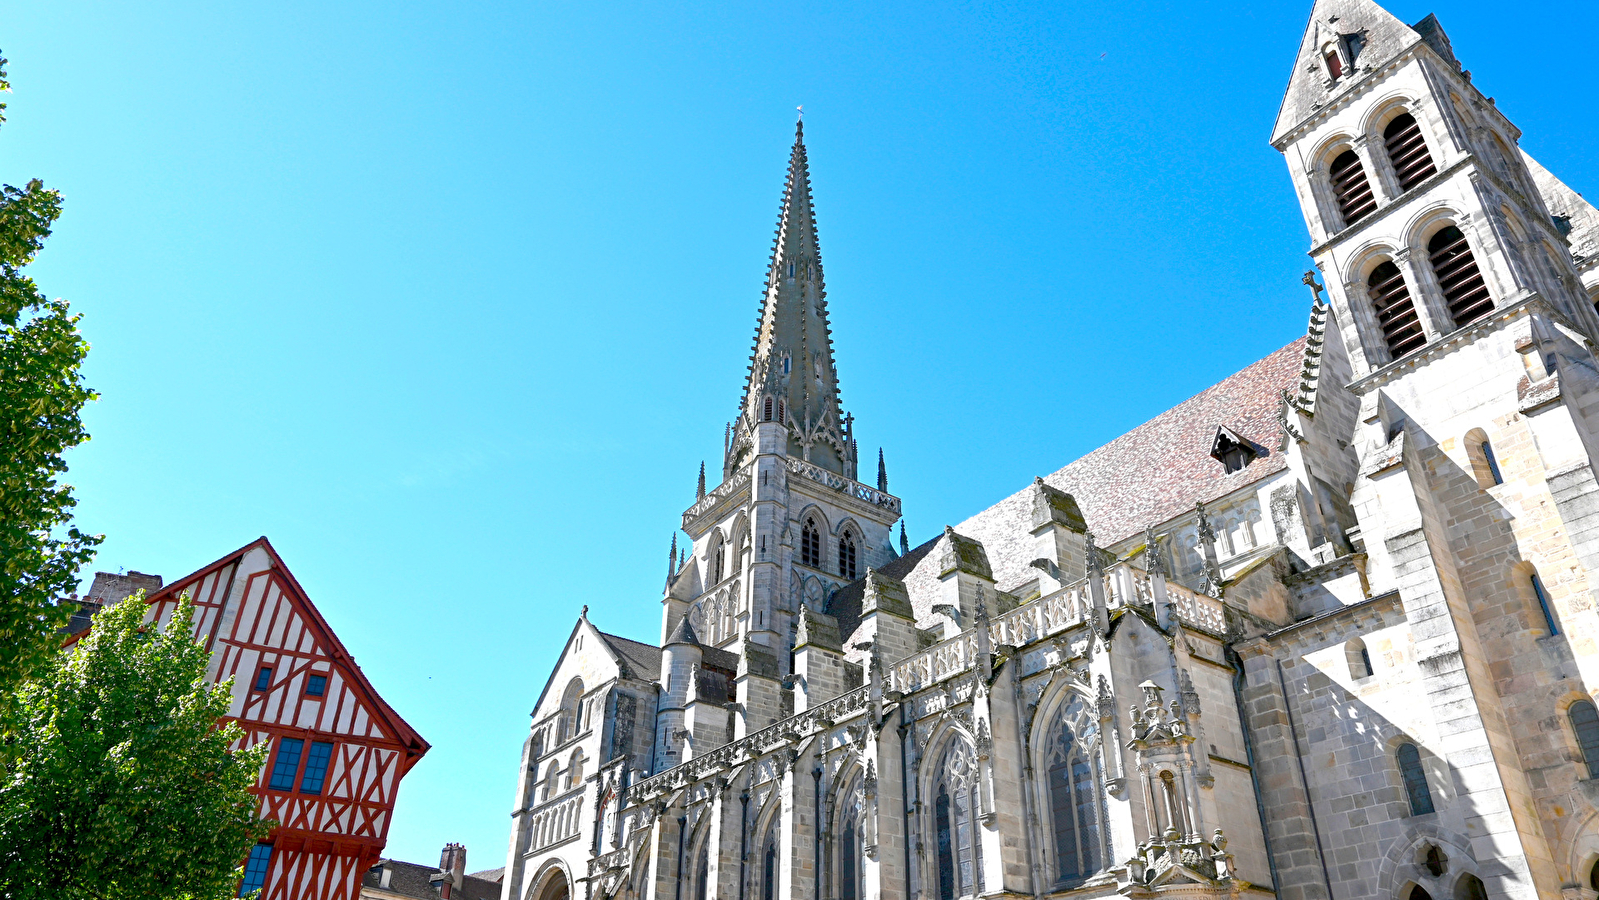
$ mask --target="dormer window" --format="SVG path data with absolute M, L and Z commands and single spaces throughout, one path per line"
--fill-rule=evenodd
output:
M 1228 475 L 1242 470 L 1256 458 L 1262 454 L 1258 447 L 1251 441 L 1229 428 L 1222 426 L 1218 430 L 1209 455 L 1220 462 Z
M 1323 57 L 1330 78 L 1335 81 L 1341 78 L 1344 70 L 1342 61 L 1339 52 L 1334 44 L 1328 43 L 1323 50 Z

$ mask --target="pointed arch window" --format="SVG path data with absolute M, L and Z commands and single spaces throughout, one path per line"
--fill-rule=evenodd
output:
M 773 421 L 774 409 L 774 399 L 770 396 L 766 396 L 763 402 L 763 421 L 768 422 Z
M 839 574 L 843 577 L 852 581 L 857 578 L 857 550 L 855 540 L 851 532 L 846 531 L 838 538 L 838 558 Z
M 1568 717 L 1582 754 L 1588 778 L 1599 778 L 1599 712 L 1593 703 L 1587 700 L 1579 700 L 1568 707 Z
M 936 838 L 938 893 L 939 900 L 955 900 L 976 895 L 981 877 L 981 862 L 976 846 L 976 767 L 972 749 L 962 738 L 953 738 L 939 764 L 934 804 L 934 826 Z
M 1385 261 L 1374 268 L 1367 280 L 1368 293 L 1391 359 L 1396 359 L 1425 345 L 1426 337 L 1413 301 L 1400 270 L 1393 261 Z
M 762 846 L 761 861 L 761 873 L 762 877 L 761 896 L 762 900 L 779 900 L 778 883 L 780 876 L 780 862 L 779 851 L 781 823 L 779 815 L 775 815 Z
M 725 555 L 726 544 L 718 537 L 712 549 L 711 560 L 711 584 L 721 583 L 725 575 Z
M 837 887 L 835 895 L 840 900 L 859 900 L 865 895 L 861 881 L 863 873 L 860 861 L 863 855 L 862 837 L 864 829 L 864 787 L 862 779 L 857 776 L 840 795 L 835 832 L 838 836 L 836 841 L 834 857 L 837 861 Z
M 1384 132 L 1385 148 L 1402 190 L 1407 191 L 1437 173 L 1418 123 L 1414 116 L 1407 112 L 1398 116 L 1389 123 Z
M 779 398 L 777 404 L 777 420 L 779 424 L 786 424 L 786 402 L 783 398 Z
M 692 896 L 695 900 L 708 900 L 708 880 L 709 876 L 708 863 L 709 838 L 702 840 L 696 864 L 695 884 Z
M 1433 236 L 1428 245 L 1429 260 L 1444 296 L 1455 326 L 1461 327 L 1483 316 L 1493 308 L 1493 302 L 1464 234 L 1457 226 L 1449 225 Z
M 1409 805 L 1411 816 L 1418 816 L 1434 812 L 1434 806 L 1418 749 L 1413 743 L 1406 742 L 1400 745 L 1396 752 L 1396 760 L 1399 766 Z
M 1078 883 L 1100 870 L 1104 856 L 1101 840 L 1099 779 L 1092 750 L 1095 730 L 1082 699 L 1075 696 L 1057 715 L 1048 746 L 1048 784 L 1057 888 Z
M 801 564 L 813 568 L 819 568 L 821 564 L 820 541 L 820 531 L 814 519 L 807 517 L 801 530 Z
M 1333 160 L 1329 168 L 1329 176 L 1337 205 L 1345 227 L 1351 226 L 1376 209 L 1376 203 L 1365 172 L 1358 155 L 1354 150 L 1346 150 Z

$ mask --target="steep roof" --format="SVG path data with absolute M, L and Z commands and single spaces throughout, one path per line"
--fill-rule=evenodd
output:
M 1361 71 L 1391 59 L 1413 44 L 1423 40 L 1422 36 L 1371 0 L 1316 0 L 1302 40 L 1271 137 L 1273 144 L 1327 103 L 1333 97 L 1363 79 L 1358 73 L 1349 74 L 1328 88 L 1321 59 L 1321 46 L 1342 36 L 1359 33 L 1364 37 L 1364 45 L 1354 65 Z M 1448 45 L 1435 18 L 1423 22 L 1431 38 L 1428 42 L 1434 48 Z M 1446 60 L 1453 55 L 1444 53 Z
M 1581 265 L 1599 255 L 1599 210 L 1523 151 L 1522 156 L 1529 168 L 1537 188 L 1552 216 L 1565 218 L 1570 229 L 1567 238 L 1573 255 Z
M 441 894 L 429 877 L 441 873 L 437 867 L 387 859 L 383 859 L 363 875 L 362 888 L 385 891 L 399 896 L 421 900 L 438 900 Z M 502 889 L 501 882 L 480 877 L 488 872 L 477 875 L 465 875 L 460 889 L 452 892 L 453 897 L 462 900 L 499 900 Z M 380 888 L 384 868 L 391 871 L 388 888 Z M 502 870 L 490 870 L 498 875 Z
M 1278 473 L 1286 467 L 1286 459 L 1278 449 L 1280 430 L 1278 419 L 1283 391 L 1299 392 L 1307 339 L 1301 338 L 1044 478 L 1045 483 L 1074 495 L 1100 546 L 1107 546 L 1190 511 L 1196 502 L 1213 500 Z M 1005 552 L 1001 547 L 1030 532 L 1031 488 L 1026 488 L 956 526 L 956 531 L 985 543 L 999 588 L 1004 589 L 1025 582 L 1030 555 Z M 1232 474 L 1209 454 L 1218 428 L 1224 426 L 1249 440 L 1266 453 Z
M 847 641 L 854 632 L 860 621 L 865 582 L 863 577 L 836 590 L 826 604 L 825 612 L 839 621 L 839 635 Z M 937 544 L 944 535 L 940 535 L 910 550 L 903 555 L 875 569 L 880 573 L 896 580 L 904 580 Z
M 632 677 L 644 680 L 653 680 L 660 677 L 662 648 L 603 632 L 599 632 L 612 651 L 632 668 Z M 702 662 L 705 666 L 734 671 L 737 667 L 737 655 L 709 646 L 700 645 L 702 652 Z

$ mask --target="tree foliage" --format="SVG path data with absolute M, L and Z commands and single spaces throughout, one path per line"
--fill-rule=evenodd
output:
M 66 469 L 64 451 L 89 439 L 79 416 L 83 406 L 97 395 L 82 383 L 80 368 L 88 349 L 65 300 L 48 301 L 22 269 L 37 255 L 62 209 L 61 195 L 35 179 L 22 188 L 0 186 L 0 700 L 57 647 L 56 632 L 70 614 L 70 608 L 54 603 L 77 590 L 76 572 L 89 562 L 101 538 L 82 534 L 70 523 L 75 502 L 71 487 L 56 480 Z M 0 59 L 0 92 L 10 88 Z
M 237 724 L 217 725 L 229 710 L 232 682 L 212 686 L 207 675 L 208 650 L 192 637 L 192 615 L 187 596 L 163 630 L 142 622 L 147 609 L 142 592 L 97 614 L 91 632 L 70 651 L 55 655 L 41 674 L 24 685 L 4 724 L 8 739 L 0 756 L 0 896 L 9 900 L 207 900 L 232 896 L 241 876 L 239 863 L 269 827 L 256 819 L 256 798 L 251 792 L 265 759 L 267 743 L 230 753 L 243 734 Z

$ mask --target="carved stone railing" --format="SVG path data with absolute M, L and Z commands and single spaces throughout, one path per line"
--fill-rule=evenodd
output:
M 887 667 L 884 682 L 885 689 L 907 695 L 960 674 L 974 667 L 977 661 L 977 643 L 974 633 L 966 631 Z
M 1061 632 L 1088 619 L 1092 608 L 1092 601 L 1086 580 L 1068 586 L 1020 606 L 993 619 L 990 624 L 992 642 L 996 645 L 1023 647 L 1041 639 Z
M 750 483 L 753 466 L 747 466 L 700 499 L 684 513 L 683 519 L 685 526 L 698 518 L 724 500 Z
M 744 737 L 633 784 L 628 790 L 630 802 L 642 802 L 685 786 L 786 745 L 792 745 L 865 708 L 869 701 L 869 688 L 864 686 L 834 698 Z
M 1218 635 L 1225 635 L 1227 631 L 1225 608 L 1221 600 L 1195 592 L 1174 583 L 1167 581 L 1167 595 L 1179 620 L 1184 623 Z
M 898 498 L 800 459 L 789 457 L 787 461 L 788 471 L 867 503 L 897 514 L 901 511 L 901 502 Z
M 583 794 L 584 790 L 580 787 L 530 811 L 529 831 L 530 835 L 528 854 L 536 853 L 576 837 L 580 831 Z

